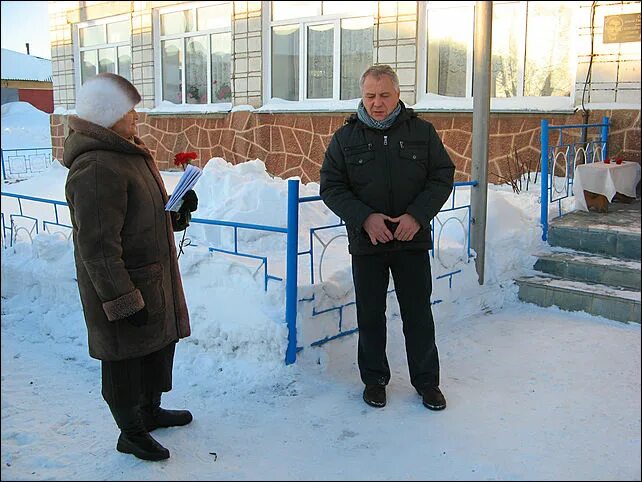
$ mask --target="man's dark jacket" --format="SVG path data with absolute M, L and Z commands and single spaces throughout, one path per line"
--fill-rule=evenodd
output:
M 336 131 L 328 147 L 320 173 L 320 194 L 326 205 L 346 223 L 349 241 L 349 253 L 359 255 L 406 249 L 432 249 L 431 221 L 447 200 L 452 190 L 455 167 L 432 124 L 419 118 L 411 109 L 406 109 L 402 102 L 402 109 L 393 125 L 386 130 L 370 129 L 354 115 L 347 119 L 346 124 Z M 373 245 L 363 227 L 364 222 L 371 213 L 382 213 L 394 218 L 407 213 L 417 220 L 422 227 L 411 241 L 394 240 L 388 243 Z

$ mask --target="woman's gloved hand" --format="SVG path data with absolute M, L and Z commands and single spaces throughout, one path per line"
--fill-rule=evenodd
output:
M 195 191 L 190 190 L 185 193 L 182 200 L 182 204 L 178 211 L 172 214 L 173 231 L 183 231 L 189 226 L 191 219 L 191 212 L 195 211 L 198 207 L 198 199 Z
M 198 199 L 195 191 L 190 189 L 185 194 L 183 197 L 183 203 L 180 210 L 186 209 L 190 212 L 194 212 L 198 207 Z
M 144 305 L 143 308 L 140 310 L 125 318 L 131 324 L 136 327 L 140 327 L 146 325 L 148 320 L 149 315 L 147 309 Z

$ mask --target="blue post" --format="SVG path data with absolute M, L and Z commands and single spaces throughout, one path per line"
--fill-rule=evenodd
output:
M 603 150 L 602 160 L 608 159 L 608 152 L 607 143 L 608 139 L 609 121 L 609 117 L 602 117 L 601 139 Z
M 296 330 L 297 305 L 298 243 L 299 180 L 288 180 L 287 233 L 286 264 L 286 310 L 285 315 L 288 328 L 288 343 L 285 362 L 288 366 L 296 361 L 297 335 Z
M 2 149 L 0 149 L 0 156 L 2 172 L 3 179 L 7 180 L 6 173 L 4 159 L 4 153 Z
M 549 144 L 548 133 L 548 120 L 542 118 L 541 123 L 541 210 L 542 238 L 543 242 L 547 240 L 548 222 L 548 156 Z

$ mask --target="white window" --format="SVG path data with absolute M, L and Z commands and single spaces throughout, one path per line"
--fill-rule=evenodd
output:
M 232 2 L 216 3 L 197 2 L 163 9 L 158 12 L 156 24 L 159 39 L 160 65 L 159 91 L 161 100 L 179 104 L 199 104 L 230 103 L 232 99 L 231 78 L 231 36 Z
M 524 1 L 494 1 L 493 6 L 491 70 L 491 106 L 495 109 L 572 108 L 573 85 L 575 80 L 574 27 L 573 17 L 576 6 L 571 2 Z M 423 28 L 426 48 L 419 55 L 425 65 L 421 72 L 419 89 L 427 103 L 440 107 L 453 107 L 472 108 L 473 84 L 473 38 L 475 2 L 425 1 Z
M 88 79 L 100 73 L 107 72 L 118 74 L 131 81 L 130 19 L 126 16 L 102 21 L 82 24 L 77 25 L 78 46 L 80 71 L 80 84 L 84 83 Z
M 363 71 L 371 65 L 373 60 L 373 16 L 378 2 L 332 1 L 272 1 L 271 6 L 271 16 L 269 46 L 271 69 L 268 98 L 277 98 L 293 101 L 300 101 L 308 99 L 352 99 L 361 97 L 359 86 L 359 79 Z

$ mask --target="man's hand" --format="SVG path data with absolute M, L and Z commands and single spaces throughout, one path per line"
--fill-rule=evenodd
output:
M 390 222 L 398 223 L 397 228 L 394 233 L 394 238 L 401 241 L 408 241 L 413 239 L 416 233 L 420 230 L 421 226 L 415 219 L 412 215 L 406 213 L 396 218 L 388 218 Z
M 373 213 L 368 216 L 363 224 L 363 228 L 369 236 L 372 244 L 376 245 L 379 243 L 386 243 L 393 240 L 393 235 L 386 225 L 384 221 L 393 219 L 381 213 Z

